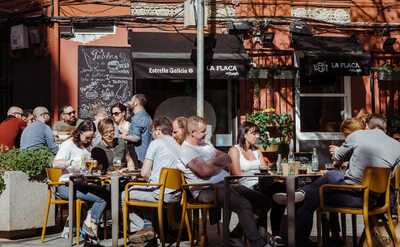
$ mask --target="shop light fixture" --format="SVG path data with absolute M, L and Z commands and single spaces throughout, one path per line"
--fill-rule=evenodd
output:
M 292 35 L 294 34 L 297 35 L 305 35 L 312 36 L 312 33 L 310 28 L 305 22 L 299 21 L 295 21 L 290 24 L 289 29 Z
M 239 22 L 232 22 L 228 23 L 227 27 L 228 29 L 229 34 L 242 34 L 246 33 L 250 30 L 252 26 L 250 22 L 246 21 L 243 21 Z

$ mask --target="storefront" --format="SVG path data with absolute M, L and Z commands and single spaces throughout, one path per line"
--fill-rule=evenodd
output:
M 322 162 L 328 162 L 330 157 L 328 151 L 328 146 L 343 141 L 343 136 L 340 132 L 340 124 L 344 119 L 352 117 L 352 96 L 358 92 L 352 92 L 352 81 L 364 75 L 369 75 L 370 71 L 370 56 L 364 53 L 361 47 L 352 38 L 346 37 L 327 37 L 305 36 L 293 36 L 293 45 L 295 52 L 295 61 L 298 68 L 297 77 L 295 81 L 295 97 L 296 147 L 297 151 L 310 151 L 312 147 L 317 147 L 321 153 Z
M 196 35 L 192 33 L 162 33 L 140 32 L 129 32 L 129 42 L 132 48 L 133 75 L 134 79 L 133 86 L 134 92 L 147 94 L 149 98 L 148 110 L 154 118 L 164 115 L 173 118 L 180 116 L 196 115 Z M 204 102 L 205 116 L 210 123 L 209 136 L 217 146 L 231 146 L 234 142 L 238 111 L 239 91 L 239 80 L 246 78 L 249 64 L 249 59 L 241 41 L 238 37 L 233 35 L 214 34 L 205 37 L 205 71 Z

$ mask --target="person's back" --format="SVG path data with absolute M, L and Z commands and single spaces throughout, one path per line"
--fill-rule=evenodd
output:
M 22 149 L 26 149 L 44 147 L 48 147 L 54 154 L 58 152 L 58 147 L 55 143 L 53 134 L 50 127 L 46 123 L 50 118 L 49 113 L 47 109 L 43 107 L 36 107 L 33 112 L 36 119 L 36 121 L 26 127 L 22 133 L 21 139 L 21 143 L 20 148 Z
M 349 163 L 349 167 L 346 173 L 346 178 L 350 179 L 354 182 L 361 183 L 364 170 L 367 166 L 386 167 L 393 168 L 400 160 L 400 142 L 399 142 L 385 134 L 381 129 L 376 128 L 369 130 L 361 130 L 354 132 L 346 138 L 346 143 L 350 146 L 354 147 Z M 342 149 L 338 149 L 336 156 L 341 156 L 340 150 Z
M 0 144 L 4 145 L 8 148 L 19 147 L 19 138 L 18 138 L 21 134 L 26 125 L 26 123 L 21 119 L 14 117 L 10 117 L 2 122 L 0 125 Z

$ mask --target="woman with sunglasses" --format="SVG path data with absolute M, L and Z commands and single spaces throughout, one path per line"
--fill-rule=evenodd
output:
M 117 137 L 122 135 L 123 134 L 128 134 L 130 125 L 130 122 L 126 120 L 127 110 L 126 106 L 119 102 L 117 103 L 115 103 L 111 108 L 111 112 L 112 118 L 117 128 L 116 129 L 116 133 L 115 133 Z

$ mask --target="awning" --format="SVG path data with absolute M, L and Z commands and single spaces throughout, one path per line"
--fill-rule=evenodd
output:
M 137 79 L 196 79 L 196 34 L 188 33 L 164 33 L 142 32 L 129 32 L 129 42 L 132 48 L 132 53 L 134 76 Z M 216 79 L 232 79 L 245 78 L 249 67 L 249 58 L 244 48 L 241 40 L 236 36 L 232 35 L 214 34 L 205 37 L 205 78 Z
M 364 75 L 369 74 L 370 66 L 370 56 L 364 52 L 356 40 L 349 37 L 327 37 L 305 36 L 299 36 L 295 35 L 293 38 L 293 46 L 296 51 L 302 51 L 304 55 L 300 60 L 300 68 L 303 73 L 308 76 L 327 74 L 348 75 Z

